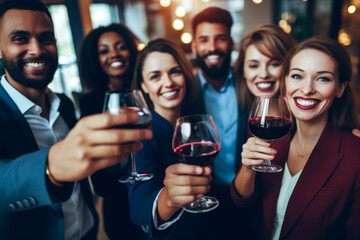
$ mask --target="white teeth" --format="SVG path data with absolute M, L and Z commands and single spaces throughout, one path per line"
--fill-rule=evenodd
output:
M 172 92 L 168 92 L 161 94 L 165 97 L 170 97 L 175 95 L 177 91 L 173 91 Z
M 212 62 L 216 61 L 220 58 L 219 55 L 209 55 L 207 58 L 208 60 Z
M 123 63 L 121 62 L 113 62 L 113 64 L 112 62 L 110 66 L 113 67 L 118 67 L 123 65 Z
M 36 68 L 41 67 L 45 65 L 45 63 L 41 63 L 29 62 L 31 63 L 26 63 L 26 66 L 33 67 L 31 68 Z
M 264 89 L 268 88 L 272 86 L 272 83 L 259 83 L 255 85 L 258 85 L 256 86 L 262 89 Z
M 296 101 L 299 105 L 306 106 L 312 106 L 318 103 L 316 102 L 318 101 L 312 100 L 296 99 Z

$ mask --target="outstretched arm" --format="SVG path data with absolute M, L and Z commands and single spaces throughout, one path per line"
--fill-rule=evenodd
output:
M 49 151 L 48 158 L 48 168 L 53 179 L 57 182 L 69 182 L 81 180 L 89 176 L 99 170 L 114 165 L 128 157 L 129 153 L 138 151 L 142 148 L 142 144 L 136 141 L 152 138 L 152 132 L 147 129 L 118 129 L 114 127 L 139 121 L 140 119 L 137 113 L 125 112 L 123 114 L 117 115 L 112 115 L 105 113 L 89 116 L 81 119 L 73 129 L 69 133 L 65 139 L 52 146 Z

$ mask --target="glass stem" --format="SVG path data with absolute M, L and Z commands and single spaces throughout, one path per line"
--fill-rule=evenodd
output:
M 130 156 L 131 163 L 132 169 L 131 175 L 133 176 L 137 176 L 138 174 L 136 168 L 135 154 L 133 153 L 131 153 Z
M 270 166 L 271 166 L 271 161 L 269 160 L 263 160 L 263 165 Z

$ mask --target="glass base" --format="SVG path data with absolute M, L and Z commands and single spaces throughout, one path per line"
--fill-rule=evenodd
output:
M 208 212 L 213 210 L 219 206 L 219 201 L 215 198 L 207 196 L 205 196 L 201 198 L 192 203 L 188 204 L 183 207 L 184 210 L 191 213 L 199 213 Z
M 138 182 L 147 181 L 153 178 L 153 174 L 141 173 L 136 173 L 138 174 L 130 175 L 128 178 L 123 180 L 121 179 L 117 180 L 121 183 L 133 183 Z
M 252 169 L 259 172 L 268 173 L 275 173 L 280 172 L 282 171 L 282 167 L 281 167 L 277 165 L 271 164 L 272 165 L 267 165 L 261 164 L 263 165 L 256 165 L 252 166 Z

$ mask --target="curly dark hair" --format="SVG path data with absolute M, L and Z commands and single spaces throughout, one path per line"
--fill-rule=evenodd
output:
M 122 36 L 130 52 L 130 62 L 129 67 L 124 78 L 128 80 L 124 84 L 124 88 L 130 88 L 133 76 L 133 72 L 138 52 L 135 40 L 136 38 L 134 34 L 124 24 L 118 23 L 114 23 L 107 26 L 103 26 L 95 29 L 90 32 L 83 40 L 81 44 L 78 56 L 78 64 L 80 80 L 83 88 L 84 92 L 89 92 L 95 89 L 100 90 L 106 90 L 109 82 L 108 76 L 105 73 L 100 65 L 99 59 L 99 55 L 97 49 L 98 41 L 102 34 L 109 32 L 114 32 Z

